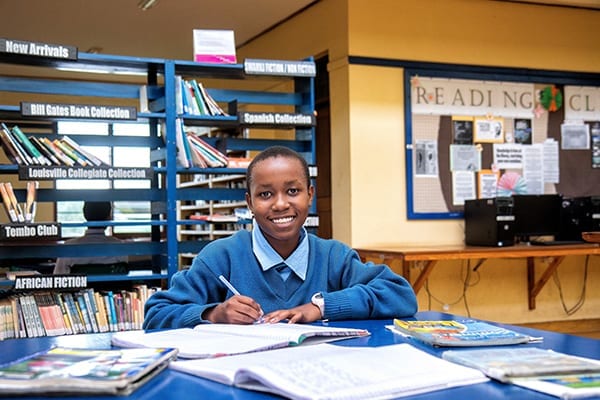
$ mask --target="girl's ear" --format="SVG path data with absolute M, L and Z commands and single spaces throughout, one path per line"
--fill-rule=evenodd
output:
M 310 185 L 308 189 L 309 199 L 309 204 L 312 204 L 312 202 L 314 195 L 315 190 L 313 185 Z
M 253 212 L 252 200 L 250 195 L 249 192 L 246 192 L 245 194 L 245 198 L 247 205 L 251 212 Z

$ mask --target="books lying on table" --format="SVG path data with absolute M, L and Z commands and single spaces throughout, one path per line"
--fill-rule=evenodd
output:
M 0 396 L 19 395 L 56 395 L 60 394 L 97 395 L 126 395 L 132 392 L 167 367 L 170 361 L 176 357 L 177 350 L 172 348 L 154 349 L 125 349 L 93 350 L 56 347 L 4 365 L 0 366 Z
M 139 331 L 125 331 L 115 333 L 112 337 L 112 345 L 126 347 L 178 347 L 180 358 L 207 358 L 268 350 L 311 343 L 327 342 L 349 338 L 366 336 L 370 334 L 367 330 L 300 324 L 277 323 L 271 324 L 238 325 L 228 324 L 201 324 L 193 328 L 184 328 L 149 332 Z
M 497 326 L 481 321 L 467 319 L 463 320 L 416 321 L 395 319 L 392 330 L 403 335 L 414 338 L 429 344 L 442 347 L 479 346 L 489 346 L 506 345 L 541 341 L 543 338 L 535 338 L 512 330 Z
M 575 399 L 600 398 L 600 374 L 583 374 L 567 375 L 547 376 L 531 378 L 518 378 L 511 380 L 511 383 L 533 390 L 555 396 L 565 400 Z
M 508 348 L 449 350 L 442 353 L 442 358 L 457 363 L 480 370 L 490 377 L 500 381 L 506 382 L 513 378 L 528 377 L 534 377 L 546 375 L 576 374 L 587 373 L 600 373 L 600 361 L 571 355 L 550 350 L 530 347 Z
M 587 398 L 600 396 L 600 360 L 579 357 L 544 349 L 526 347 L 512 348 L 450 350 L 446 351 L 441 356 L 446 360 L 481 370 L 488 376 L 499 381 L 510 383 L 566 399 Z
M 379 347 L 353 347 L 325 344 L 303 347 L 293 347 L 260 353 L 252 353 L 211 359 L 176 361 L 170 364 L 172 369 L 241 388 L 272 393 L 292 399 L 376 399 L 393 398 L 488 381 L 485 375 L 479 371 L 448 362 L 405 343 Z

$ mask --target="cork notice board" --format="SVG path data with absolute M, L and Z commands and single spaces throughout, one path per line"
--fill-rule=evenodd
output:
M 578 74 L 543 72 L 520 75 L 518 71 L 497 69 L 451 72 L 453 68 L 435 69 L 406 68 L 405 75 L 406 159 L 408 219 L 462 218 L 464 200 L 518 194 L 542 194 L 557 193 L 567 197 L 600 195 L 600 74 Z

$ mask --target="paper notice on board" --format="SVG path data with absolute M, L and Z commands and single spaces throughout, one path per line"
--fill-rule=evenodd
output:
M 544 194 L 544 174 L 543 170 L 544 166 L 543 157 L 543 146 L 540 144 L 536 144 L 532 145 L 523 145 L 523 176 L 527 183 L 527 188 L 528 194 Z
M 581 123 L 576 124 L 574 123 L 566 123 L 561 125 L 561 148 L 564 150 L 585 150 L 590 149 L 590 136 L 589 125 Z
M 522 160 L 523 156 L 522 149 L 523 145 L 519 144 L 493 144 L 493 155 L 494 163 L 498 169 L 522 169 Z
M 438 153 L 437 142 L 432 140 L 418 140 L 415 145 L 415 176 L 423 176 L 438 177 Z
M 497 190 L 499 175 L 499 173 L 491 170 L 482 170 L 477 173 L 478 183 L 478 198 L 482 199 L 485 198 L 493 198 L 497 197 Z
M 469 145 L 462 145 L 452 144 L 450 147 L 450 171 L 477 171 L 481 169 L 481 152 L 477 146 Z
M 452 173 L 452 181 L 453 203 L 454 206 L 464 205 L 465 200 L 470 200 L 476 198 L 475 182 L 475 172 L 467 171 L 456 171 Z
M 544 182 L 549 183 L 560 183 L 559 164 L 559 152 L 558 143 L 556 140 L 549 138 L 544 141 L 543 146 L 544 178 Z

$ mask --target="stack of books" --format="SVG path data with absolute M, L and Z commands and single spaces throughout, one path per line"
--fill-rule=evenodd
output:
M 0 132 L 0 137 L 4 151 L 11 161 L 18 165 L 29 165 L 50 166 L 54 165 L 63 166 L 108 166 L 108 164 L 89 152 L 85 150 L 76 142 L 67 136 L 52 141 L 45 137 L 39 137 L 32 135 L 28 136 L 16 125 L 10 128 L 2 122 Z

